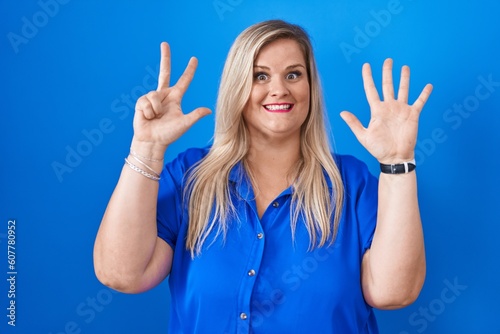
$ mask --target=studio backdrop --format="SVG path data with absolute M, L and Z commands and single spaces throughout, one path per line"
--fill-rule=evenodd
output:
M 313 40 L 336 152 L 354 155 L 367 163 L 371 171 L 378 176 L 378 162 L 361 146 L 338 114 L 345 109 L 354 113 L 366 124 L 370 114 L 362 86 L 361 67 L 366 61 L 372 65 L 375 81 L 380 90 L 382 62 L 387 56 L 394 59 L 394 77 L 398 79 L 401 66 L 409 65 L 412 71 L 410 97 L 413 102 L 425 84 L 432 83 L 435 88 L 421 115 L 416 153 L 420 205 L 425 235 L 428 268 L 421 296 L 410 306 L 396 311 L 376 311 L 381 333 L 405 334 L 424 333 L 500 333 L 498 321 L 500 289 L 498 282 L 500 249 L 497 245 L 500 230 L 499 159 L 500 133 L 500 2 L 492 0 L 478 1 L 382 0 L 362 1 L 340 0 L 276 1 L 252 0 L 149 1 L 5 0 L 0 1 L 0 105 L 2 117 L 0 129 L 0 333 L 46 334 L 167 333 L 170 302 L 167 281 L 150 291 L 137 295 L 120 294 L 102 285 L 95 277 L 92 258 L 93 244 L 100 221 L 129 150 L 135 101 L 143 94 L 156 88 L 161 41 L 170 42 L 172 53 L 172 82 L 177 80 L 192 55 L 200 59 L 197 73 L 182 102 L 185 112 L 203 105 L 214 110 L 222 66 L 233 39 L 247 26 L 263 20 L 277 18 L 303 25 Z M 213 114 L 203 119 L 167 150 L 167 161 L 188 147 L 208 145 L 212 137 L 214 122 Z

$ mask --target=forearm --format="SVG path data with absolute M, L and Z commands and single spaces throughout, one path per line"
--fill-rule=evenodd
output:
M 396 175 L 381 174 L 379 181 L 379 198 L 377 224 L 368 260 L 366 264 L 374 290 L 382 293 L 387 300 L 385 304 L 389 305 L 395 303 L 394 307 L 402 306 L 413 301 L 419 295 L 425 276 L 425 254 L 422 228 L 418 204 L 416 172 Z
M 154 252 L 157 238 L 156 215 L 156 210 L 158 191 L 158 182 L 150 179 L 124 165 L 117 185 L 109 202 L 96 238 L 94 249 L 94 263 L 96 274 L 101 281 L 118 289 L 123 286 L 132 285 L 144 272 Z M 161 159 L 163 155 L 152 151 L 146 147 L 133 142 L 132 146 L 135 151 L 150 156 L 154 154 Z M 163 166 L 163 161 L 152 162 L 146 162 L 159 174 Z M 130 155 L 127 159 L 135 165 L 142 166 Z

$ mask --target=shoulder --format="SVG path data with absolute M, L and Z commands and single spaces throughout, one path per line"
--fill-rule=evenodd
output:
M 370 172 L 367 164 L 358 158 L 354 156 L 345 154 L 333 154 L 334 161 L 335 161 L 338 167 L 343 180 L 345 184 L 357 184 L 364 183 L 375 178 Z
M 166 169 L 175 170 L 180 170 L 185 171 L 195 165 L 205 157 L 208 153 L 210 149 L 210 145 L 206 147 L 198 148 L 190 148 L 180 153 L 172 160 L 166 164 Z
M 333 154 L 334 161 L 335 161 L 339 169 L 342 174 L 347 173 L 361 173 L 368 172 L 368 168 L 365 162 L 352 155 L 342 154 Z

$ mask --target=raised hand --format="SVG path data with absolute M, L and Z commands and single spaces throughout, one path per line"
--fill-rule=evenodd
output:
M 193 78 L 197 65 L 197 58 L 191 58 L 184 72 L 174 86 L 169 86 L 171 70 L 171 61 L 170 48 L 168 44 L 164 42 L 161 45 L 161 54 L 160 69 L 157 89 L 146 94 L 140 97 L 136 103 L 134 119 L 133 123 L 134 127 L 134 140 L 143 143 L 151 144 L 164 149 L 170 144 L 176 140 L 183 134 L 196 122 L 201 118 L 211 113 L 209 109 L 204 107 L 198 108 L 185 115 L 181 108 L 181 100 Z
M 386 59 L 383 65 L 382 81 L 383 101 L 381 101 L 373 80 L 370 64 L 363 64 L 362 73 L 365 93 L 371 110 L 371 118 L 367 128 L 363 126 L 356 116 L 347 111 L 342 111 L 341 116 L 353 132 L 358 140 L 380 163 L 391 164 L 413 160 L 417 136 L 419 115 L 433 88 L 431 84 L 426 85 L 415 102 L 409 106 L 408 101 L 410 75 L 410 70 L 408 66 L 402 66 L 400 84 L 397 99 L 395 96 L 392 75 L 393 59 Z

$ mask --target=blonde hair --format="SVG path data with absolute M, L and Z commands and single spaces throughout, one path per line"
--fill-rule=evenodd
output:
M 293 183 L 291 230 L 293 236 L 299 216 L 303 216 L 310 238 L 310 249 L 324 245 L 329 239 L 332 244 L 337 232 L 341 214 L 344 190 L 340 173 L 331 153 L 331 147 L 326 126 L 327 122 L 319 79 L 311 43 L 307 33 L 299 26 L 279 20 L 270 20 L 250 26 L 237 37 L 230 50 L 222 73 L 216 110 L 216 117 L 213 143 L 209 152 L 189 173 L 185 195 L 188 201 L 189 223 L 186 247 L 193 254 L 199 255 L 204 244 L 212 231 L 216 232 L 214 240 L 221 234 L 225 237 L 230 217 L 236 217 L 236 211 L 231 199 L 229 180 L 230 172 L 240 160 L 246 168 L 245 158 L 249 148 L 248 130 L 241 115 L 252 90 L 254 61 L 262 48 L 277 39 L 291 39 L 296 41 L 302 49 L 306 61 L 310 90 L 310 108 L 308 116 L 301 129 L 301 158 L 296 168 L 297 176 Z M 326 177 L 331 180 L 331 193 Z

